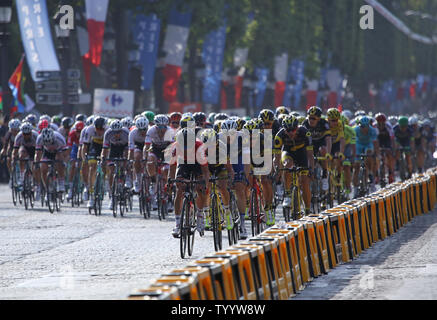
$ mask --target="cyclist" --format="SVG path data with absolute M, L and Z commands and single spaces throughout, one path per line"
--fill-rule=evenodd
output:
M 43 129 L 51 127 L 50 126 L 50 125 L 49 121 L 44 119 L 45 120 L 40 120 L 38 124 L 38 134 L 42 134 L 41 133 Z
M 109 167 L 109 190 L 112 190 L 113 182 L 114 167 L 112 162 L 106 163 L 105 159 L 110 158 L 127 159 L 127 154 L 129 138 L 129 129 L 123 126 L 122 121 L 118 120 L 114 120 L 104 134 L 103 147 L 101 154 L 102 161 L 105 165 Z M 127 188 L 130 188 L 132 185 L 131 178 L 129 174 L 127 174 L 125 183 Z M 113 209 L 113 203 L 110 199 L 108 207 L 110 211 Z M 126 171 L 126 162 L 123 166 L 124 171 Z
M 96 176 L 97 166 L 97 159 L 101 154 L 103 146 L 104 135 L 107 129 L 106 123 L 106 119 L 98 115 L 94 120 L 93 124 L 88 127 L 84 129 L 83 146 L 83 159 L 87 159 L 88 165 L 88 177 L 83 181 L 88 181 L 89 189 L 86 190 L 89 197 L 88 208 L 94 208 L 94 197 L 91 195 L 95 192 L 93 191 Z
M 193 116 L 195 122 L 197 127 L 201 128 L 205 128 L 206 126 L 206 122 L 207 118 L 205 113 L 201 112 L 196 112 Z
M 81 174 L 83 185 L 84 183 L 83 199 L 84 201 L 88 201 L 89 195 L 89 191 L 88 193 L 89 188 L 88 184 L 89 174 L 89 170 L 88 161 L 82 161 L 82 170 Z M 84 152 L 84 141 L 85 133 L 88 127 L 92 125 L 94 120 L 94 116 L 89 116 L 86 120 L 84 129 L 81 132 L 79 140 L 79 144 L 78 153 L 80 157 L 82 160 L 86 159 L 86 156 Z
M 67 141 L 69 133 L 71 129 L 74 124 L 74 120 L 70 117 L 64 117 L 61 122 L 61 126 L 58 130 L 58 131 Z
M 36 142 L 38 137 L 38 133 L 34 130 L 32 125 L 28 122 L 24 122 L 20 128 L 20 132 L 16 135 L 14 143 L 14 149 L 12 155 L 12 164 L 18 159 L 22 160 L 25 159 L 30 159 L 33 161 L 35 154 Z M 40 200 L 40 191 L 39 187 L 40 183 L 40 173 L 38 165 L 34 172 L 34 179 L 36 183 L 36 191 L 35 200 L 38 201 Z M 24 177 L 25 163 L 20 161 L 20 178 L 18 182 L 20 186 L 23 184 Z
M 378 139 L 380 148 L 388 149 L 381 155 L 386 158 L 385 162 L 389 170 L 389 184 L 393 183 L 394 181 L 395 159 L 392 154 L 392 150 L 394 149 L 394 133 L 393 128 L 389 122 L 387 122 L 387 116 L 383 113 L 378 113 L 375 117 L 377 124 L 377 128 L 379 132 L 378 135 Z M 379 177 L 382 179 L 383 177 Z
M 75 123 L 79 122 L 83 122 L 85 123 L 87 119 L 87 116 L 84 114 L 78 114 L 77 116 L 76 114 L 75 121 L 74 119 Z
M 335 161 L 335 165 L 337 169 L 338 174 L 342 173 L 343 168 L 342 164 L 345 159 L 345 154 L 344 156 L 345 148 L 345 143 L 344 126 L 341 120 L 341 114 L 339 110 L 335 108 L 331 108 L 327 111 L 327 115 L 330 128 L 332 143 L 332 148 L 331 153 L 337 158 Z
M 58 160 L 63 162 L 56 163 L 55 167 L 58 173 L 58 188 L 57 192 L 65 192 L 65 166 L 64 162 L 66 162 L 68 158 L 68 148 L 65 140 L 63 136 L 59 133 L 50 128 L 45 128 L 38 137 L 36 141 L 36 147 L 35 162 L 41 162 L 40 168 L 41 170 L 41 175 L 43 183 L 47 190 L 47 180 L 48 166 L 46 162 L 49 160 Z
M 415 156 L 418 173 L 422 173 L 424 169 L 425 162 L 425 158 L 426 142 L 425 135 L 423 131 L 423 127 L 419 126 L 419 121 L 417 117 L 413 116 L 409 118 L 409 125 L 412 129 L 413 131 L 413 135 L 415 143 L 415 153 L 413 153 L 413 156 Z
M 143 171 L 143 167 L 142 160 L 146 158 L 147 153 L 144 148 L 145 146 L 146 137 L 149 125 L 149 123 L 146 117 L 141 116 L 137 119 L 135 123 L 135 127 L 129 134 L 129 150 L 128 159 L 135 162 L 133 168 L 135 178 L 134 183 L 134 192 L 139 194 L 140 188 L 140 178 Z
M 345 116 L 341 115 L 341 119 L 344 126 L 345 144 L 345 160 L 343 163 L 343 167 L 345 178 L 345 189 L 346 197 L 349 198 L 351 193 L 352 171 L 352 167 L 351 169 L 352 164 L 355 160 L 356 156 L 356 134 L 354 128 L 349 126 L 349 119 Z
M 278 119 L 280 115 L 284 114 L 285 115 L 289 115 L 290 113 L 290 111 L 284 106 L 280 106 L 276 108 L 275 113 L 275 117 Z
M 266 225 L 270 226 L 275 224 L 275 221 L 273 203 L 274 196 L 273 191 L 273 186 L 272 171 L 267 175 L 261 175 L 261 182 L 263 190 L 263 196 L 265 207 L 265 211 L 267 215 L 267 220 Z M 259 114 L 258 118 L 263 122 L 263 134 L 267 130 L 271 130 L 272 142 L 273 146 L 275 137 L 281 128 L 280 129 L 279 123 L 275 117 L 274 113 L 269 109 L 263 109 Z
M 299 126 L 297 118 L 294 116 L 289 116 L 283 120 L 282 128 L 275 137 L 274 152 L 274 168 L 280 168 L 280 165 L 285 168 L 299 167 L 304 168 L 310 168 L 309 174 L 302 173 L 299 178 L 299 182 L 303 194 L 303 198 L 305 205 L 305 215 L 309 215 L 311 203 L 310 178 L 309 176 L 314 170 L 314 163 L 313 148 L 311 134 L 304 126 Z M 291 193 L 292 181 L 290 172 L 284 172 L 284 185 L 285 193 L 283 205 L 285 207 L 291 207 Z
M 147 170 L 152 182 L 156 182 L 156 176 L 158 168 L 158 164 L 162 162 L 163 168 L 162 176 L 166 177 L 168 174 L 169 165 L 165 163 L 164 152 L 167 147 L 174 142 L 175 131 L 168 126 L 169 120 L 166 115 L 157 115 L 154 120 L 156 124 L 148 130 L 145 141 L 146 149 L 148 153 L 147 156 L 148 161 L 147 164 Z M 151 192 L 153 209 L 156 210 L 157 206 L 156 191 L 152 189 Z
M 332 141 L 331 134 L 328 121 L 322 118 L 322 111 L 318 106 L 314 106 L 309 108 L 307 112 L 307 119 L 303 122 L 302 126 L 306 128 L 309 133 L 310 131 L 313 148 L 314 155 L 319 155 L 326 158 L 328 161 L 332 160 Z M 327 168 L 328 164 L 327 161 L 322 161 L 321 164 L 323 169 L 322 172 L 322 190 L 327 191 L 329 187 L 328 179 L 327 174 Z
M 246 196 L 245 191 L 246 187 L 245 182 L 246 182 L 250 172 L 250 158 L 249 140 L 245 141 L 249 137 L 244 137 L 243 133 L 238 131 L 238 123 L 234 120 L 228 119 L 223 122 L 218 137 L 227 147 L 227 153 L 229 160 L 232 165 L 233 177 L 233 181 L 237 203 L 238 210 L 241 217 L 245 215 L 246 207 Z M 231 230 L 234 226 L 228 204 L 224 204 L 225 218 L 225 225 L 228 230 Z M 244 222 L 242 220 L 240 224 Z
M 25 119 L 21 122 L 27 122 L 31 124 L 34 130 L 38 129 L 37 128 L 38 120 L 37 116 L 33 114 L 28 114 L 30 115 L 27 115 Z
M 193 129 L 184 128 L 178 132 L 175 138 L 175 142 L 170 146 L 171 153 L 170 168 L 168 175 L 168 180 L 179 179 L 189 179 L 192 174 L 196 180 L 204 179 L 207 183 L 209 180 L 208 162 L 205 153 L 205 147 L 201 141 L 195 138 L 195 133 Z M 196 185 L 197 195 L 196 201 L 198 210 L 197 215 L 197 224 L 199 228 L 199 234 L 203 234 L 204 219 L 203 210 L 206 206 L 208 196 L 204 186 Z M 182 210 L 182 203 L 184 188 L 182 183 L 176 183 L 176 192 L 174 204 L 175 214 L 176 226 L 172 233 L 173 237 L 178 238 L 180 235 L 180 217 Z M 194 143 L 188 139 L 195 139 Z
M 9 121 L 8 126 L 9 129 L 5 135 L 4 139 L 3 140 L 3 147 L 0 156 L 2 160 L 2 162 L 5 157 L 8 170 L 8 172 L 12 173 L 12 164 L 11 162 L 15 139 L 18 134 L 20 131 L 21 121 L 18 119 L 13 119 Z M 9 183 L 10 187 L 12 187 L 12 178 L 11 176 Z
M 366 116 L 362 116 L 359 120 L 358 124 L 355 128 L 356 138 L 357 136 L 356 144 L 356 148 L 357 156 L 363 155 L 363 154 L 368 156 L 366 163 L 367 172 L 369 173 L 370 191 L 372 193 L 376 191 L 374 178 L 377 174 L 377 170 L 374 156 L 379 157 L 380 153 L 377 136 L 378 134 L 376 129 L 370 126 L 370 118 Z M 355 164 L 354 181 L 354 198 L 358 197 L 358 189 L 359 169 L 360 163 L 358 158 Z
M 122 126 L 128 130 L 130 130 L 132 127 L 134 125 L 131 117 L 126 117 L 121 120 L 121 122 Z
M 404 151 L 408 169 L 408 179 L 412 176 L 413 169 L 413 165 L 411 157 L 411 154 L 414 154 L 415 140 L 414 142 L 413 129 L 409 125 L 408 117 L 402 116 L 398 119 L 398 124 L 394 127 L 395 143 L 396 155 L 396 159 L 399 160 L 401 155 L 401 148 Z
M 172 129 L 178 130 L 180 127 L 180 123 L 182 116 L 183 115 L 179 112 L 174 112 L 170 114 L 170 125 Z
M 59 130 L 60 125 L 61 127 L 62 121 L 61 116 L 57 115 L 53 116 L 51 119 L 51 123 L 56 125 Z
M 430 120 L 426 118 L 423 122 L 424 135 L 425 135 L 426 142 L 426 146 L 427 154 L 428 158 L 432 160 L 434 154 L 436 150 L 436 142 L 435 129 Z
M 73 196 L 73 182 L 75 173 L 77 167 L 80 171 L 77 161 L 80 159 L 78 158 L 79 152 L 79 142 L 82 130 L 84 129 L 85 125 L 83 121 L 77 121 L 71 130 L 68 135 L 67 141 L 67 145 L 70 151 L 70 160 L 72 164 L 69 174 L 69 189 L 67 199 L 69 202 Z
M 146 117 L 147 118 L 149 122 L 149 126 L 151 126 L 155 125 L 154 118 L 155 120 L 155 113 L 151 111 L 147 111 L 142 114 L 142 115 Z

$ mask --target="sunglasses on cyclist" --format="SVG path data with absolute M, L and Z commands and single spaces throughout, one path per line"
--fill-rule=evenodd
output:
M 172 122 L 170 123 L 174 125 L 178 125 L 181 123 L 179 122 L 178 122 L 174 121 L 176 122 Z
M 168 127 L 164 125 L 158 125 L 157 128 L 160 129 L 165 129 Z
M 309 117 L 309 120 L 313 121 L 317 121 L 319 119 L 315 117 Z

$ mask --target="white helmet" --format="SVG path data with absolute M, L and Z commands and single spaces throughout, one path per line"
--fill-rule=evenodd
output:
M 33 131 L 33 127 L 31 123 L 27 122 L 22 123 L 20 129 L 23 134 L 28 134 L 32 132 Z
M 140 117 L 136 120 L 135 125 L 139 130 L 144 130 L 148 129 L 149 123 L 148 119 L 145 117 Z
M 110 126 L 111 130 L 116 131 L 121 131 L 123 128 L 122 122 L 119 120 L 114 120 L 111 124 Z
M 238 125 L 236 121 L 234 120 L 228 119 L 223 122 L 221 126 L 221 130 L 236 130 L 238 129 Z
M 21 121 L 18 119 L 14 119 L 10 120 L 8 124 L 9 128 L 10 129 L 15 130 L 19 130 L 21 125 Z
M 353 113 L 349 110 L 344 110 L 342 113 L 342 115 L 349 119 L 350 120 L 354 117 Z
M 121 120 L 122 126 L 128 129 L 129 129 L 133 126 L 133 122 L 131 118 L 132 117 L 126 117 Z
M 49 124 L 51 123 L 51 117 L 48 115 L 42 115 L 39 119 L 39 121 L 46 120 L 48 120 Z
M 413 116 L 409 118 L 408 123 L 410 125 L 417 125 L 418 123 L 418 118 L 414 116 Z
M 93 116 L 89 116 L 86 120 L 85 124 L 86 126 L 90 126 L 93 125 L 94 120 L 94 116 L 92 115 Z
M 50 128 L 46 128 L 41 131 L 43 142 L 48 144 L 52 144 L 54 142 L 54 138 L 55 134 L 54 135 L 54 130 Z
M 169 120 L 167 116 L 163 115 L 157 115 L 154 120 L 155 124 L 159 126 L 167 126 L 169 124 Z

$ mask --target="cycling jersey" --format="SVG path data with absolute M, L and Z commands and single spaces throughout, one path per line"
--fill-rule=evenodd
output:
M 103 144 L 103 148 L 107 149 L 109 148 L 123 146 L 121 147 L 126 147 L 128 146 L 129 138 L 129 130 L 125 128 L 124 128 L 120 131 L 115 131 L 111 129 L 109 129 L 105 132 Z
M 48 144 L 43 141 L 43 136 L 39 135 L 36 141 L 36 150 L 40 151 L 41 150 L 48 153 L 56 153 L 64 151 L 69 149 L 68 148 L 66 142 L 64 138 L 60 133 L 56 132 L 54 132 L 54 138 L 53 143 Z
M 147 145 L 151 145 L 151 149 L 149 151 L 159 159 L 164 162 L 164 150 L 170 145 L 174 142 L 174 136 L 175 132 L 171 128 L 167 126 L 167 128 L 163 136 L 161 137 L 158 132 L 158 127 L 155 125 L 149 129 L 146 136 L 145 143 Z
M 381 148 L 391 148 L 392 146 L 392 141 L 394 138 L 394 133 L 393 128 L 390 123 L 386 122 L 383 127 L 378 127 L 379 131 L 378 136 L 378 140 Z
M 394 133 L 396 142 L 400 144 L 401 146 L 405 148 L 409 148 L 411 140 L 414 140 L 413 134 L 413 130 L 409 125 L 405 130 L 401 130 L 401 127 L 397 124 L 394 128 Z
M 32 133 L 30 137 L 26 139 L 22 132 L 21 132 L 15 137 L 14 148 L 17 149 L 21 147 L 22 146 L 26 148 L 35 148 L 36 146 L 38 135 L 37 131 L 32 131 Z
M 80 134 L 74 129 L 69 132 L 67 140 L 67 146 L 71 148 L 70 159 L 72 160 L 76 160 L 77 158 L 79 143 L 80 138 L 81 134 L 79 135 Z
M 352 127 L 348 125 L 344 125 L 345 145 L 352 144 L 356 144 L 356 133 L 353 127 Z
M 325 137 L 327 137 L 331 136 L 331 132 L 329 126 L 329 122 L 324 119 L 320 119 L 318 123 L 315 127 L 311 127 L 307 118 L 302 124 L 302 126 L 306 128 L 308 132 L 310 132 L 312 138 L 312 142 L 314 143 L 318 143 L 322 141 L 324 141 Z
M 283 164 L 286 159 L 292 159 L 297 167 L 307 168 L 308 166 L 307 150 L 313 150 L 312 139 L 311 134 L 304 126 L 299 126 L 295 136 L 292 140 L 289 136 L 285 129 L 281 129 L 275 137 L 275 142 L 274 146 L 273 153 L 277 154 L 282 152 L 281 159 Z
M 195 177 L 201 176 L 202 172 L 201 167 L 208 166 L 208 163 L 206 155 L 206 147 L 201 141 L 196 139 L 195 144 L 195 152 L 181 149 L 178 143 L 176 142 L 173 143 L 170 148 L 171 156 L 170 165 L 177 165 L 176 174 L 177 179 L 190 179 L 191 174 Z
M 68 139 L 68 136 L 70 131 L 69 129 L 65 129 L 64 127 L 60 127 L 57 131 L 66 139 Z
M 343 122 L 340 120 L 338 120 L 338 122 L 336 126 L 332 127 L 330 127 L 330 131 L 332 139 L 332 142 L 333 144 L 338 142 L 343 138 L 345 137 L 344 133 L 344 129 Z
M 142 151 L 144 147 L 146 139 L 147 132 L 142 133 L 139 129 L 135 128 L 129 132 L 129 150 L 137 150 Z
M 13 146 L 14 148 L 15 139 L 19 132 L 14 133 L 13 134 L 11 130 L 7 130 L 9 131 L 5 134 L 4 140 L 5 140 L 3 148 L 5 149 L 9 147 L 8 152 L 8 156 L 10 156 L 12 152 Z
M 98 134 L 94 125 L 92 125 L 83 130 L 84 132 L 83 143 L 89 145 L 88 153 L 88 157 L 93 158 L 99 157 L 101 153 L 103 146 L 104 135 L 106 130 L 102 130 L 102 134 Z
M 374 128 L 370 126 L 368 132 L 369 133 L 365 134 L 364 133 L 359 126 L 358 126 L 354 128 L 356 135 L 356 143 L 362 145 L 368 145 L 372 144 L 373 146 L 373 142 L 377 140 L 378 131 Z
M 79 145 L 83 145 L 84 144 L 84 140 L 86 129 L 87 131 L 88 126 L 86 126 L 81 132 L 79 140 Z

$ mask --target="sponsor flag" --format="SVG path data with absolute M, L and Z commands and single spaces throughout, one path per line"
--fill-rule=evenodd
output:
M 275 65 L 274 74 L 276 82 L 275 85 L 275 95 L 274 99 L 276 107 L 282 105 L 286 87 L 287 74 L 288 64 L 288 54 L 284 53 L 282 55 L 275 57 Z

